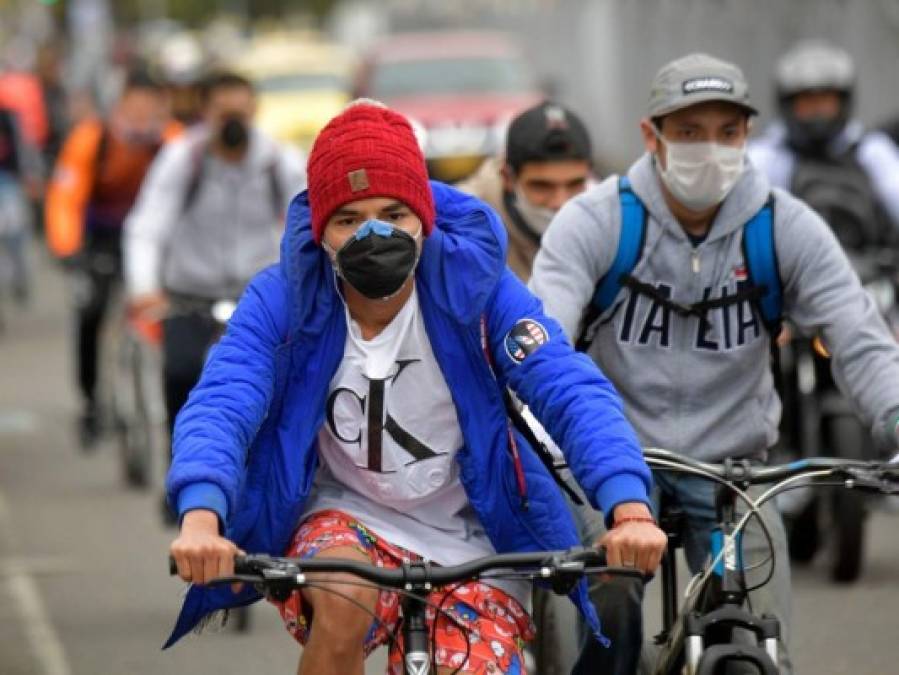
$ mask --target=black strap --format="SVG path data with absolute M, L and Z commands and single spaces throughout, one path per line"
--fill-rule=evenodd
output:
M 205 142 L 196 145 L 191 151 L 191 176 L 186 190 L 183 196 L 181 214 L 187 213 L 193 205 L 197 197 L 206 172 L 206 164 L 207 146 Z M 276 158 L 266 166 L 266 174 L 273 211 L 279 217 L 283 214 L 285 201 L 283 189 L 278 171 L 280 161 Z
M 661 293 L 655 286 L 641 281 L 630 275 L 622 275 L 621 284 L 631 289 L 636 293 L 644 295 L 681 316 L 695 316 L 704 318 L 709 311 L 747 301 L 755 302 L 765 294 L 765 286 L 752 286 L 744 287 L 734 294 L 712 299 L 708 299 L 689 304 L 678 303 Z
M 187 187 L 183 195 L 181 207 L 181 215 L 186 214 L 192 207 L 198 195 L 200 187 L 204 179 L 207 151 L 208 147 L 205 141 L 201 142 L 196 142 L 190 149 L 191 172 Z
M 267 173 L 268 177 L 270 194 L 272 201 L 273 212 L 279 216 L 283 214 L 285 201 L 283 189 L 278 172 L 279 160 L 277 157 L 267 166 Z
M 507 413 L 515 428 L 525 439 L 535 452 L 557 484 L 577 506 L 582 506 L 584 502 L 577 493 L 573 490 L 559 473 L 556 467 L 554 457 L 545 444 L 538 439 L 516 405 L 508 389 L 504 389 L 503 396 Z

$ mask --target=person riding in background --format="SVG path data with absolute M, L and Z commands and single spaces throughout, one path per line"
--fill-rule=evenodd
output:
M 899 234 L 899 149 L 890 137 L 882 131 L 868 130 L 852 114 L 856 91 L 856 72 L 852 57 L 844 50 L 820 40 L 802 41 L 785 54 L 777 64 L 775 78 L 780 118 L 771 124 L 759 138 L 749 144 L 749 158 L 767 176 L 771 184 L 789 191 L 811 204 L 834 229 L 841 242 L 850 250 L 894 244 Z
M 520 279 L 527 283 L 542 235 L 550 221 L 566 201 L 585 190 L 591 177 L 591 142 L 585 126 L 574 113 L 553 102 L 544 102 L 525 111 L 513 119 L 508 129 L 504 156 L 487 159 L 476 173 L 458 185 L 459 189 L 483 199 L 499 213 L 506 227 L 509 243 L 507 263 Z
M 252 125 L 257 103 L 252 83 L 237 75 L 225 72 L 212 76 L 204 89 L 204 122 L 190 129 L 182 138 L 166 147 L 152 166 L 135 205 L 126 222 L 124 246 L 126 291 L 132 312 L 163 320 L 163 361 L 165 401 L 170 428 L 200 375 L 208 348 L 220 329 L 211 314 L 212 305 L 219 300 L 237 300 L 254 274 L 277 259 L 284 212 L 291 196 L 304 187 L 304 166 L 300 153 L 276 143 Z
M 828 226 L 807 205 L 775 187 L 745 157 L 749 124 L 753 114 L 746 81 L 739 67 L 704 54 L 692 54 L 666 64 L 653 79 L 647 117 L 639 121 L 646 153 L 622 176 L 613 176 L 566 204 L 544 234 L 529 285 L 571 340 L 577 339 L 620 391 L 626 413 L 644 447 L 662 447 L 711 463 L 734 457 L 762 461 L 777 439 L 781 409 L 770 367 L 771 341 L 780 329 L 770 307 L 780 303 L 784 316 L 809 333 L 821 331 L 833 354 L 834 375 L 884 447 L 895 447 L 899 405 L 899 348 Z M 714 486 L 699 478 L 658 473 L 655 478 L 661 496 L 680 506 L 686 518 L 685 551 L 691 572 L 698 572 L 710 550 L 710 531 L 716 521 Z M 748 594 L 755 614 L 773 613 L 780 621 L 784 648 L 790 636 L 790 576 L 785 532 L 778 509 L 769 501 L 760 511 L 773 538 L 775 561 L 772 580 Z M 769 575 L 770 545 L 754 518 L 742 536 L 747 585 L 753 589 Z M 769 257 L 783 287 L 753 286 L 753 274 L 760 274 L 743 244 L 751 222 L 757 235 L 768 224 Z M 602 669 L 604 654 L 587 647 L 577 672 L 620 672 Z M 628 648 L 620 657 L 636 659 L 642 637 L 637 630 L 631 637 L 610 636 Z M 634 265 L 616 265 L 622 240 L 638 243 Z M 639 628 L 639 593 L 633 594 L 630 612 Z M 625 236 L 621 225 L 626 219 L 641 237 Z M 784 673 L 792 668 L 783 648 L 779 662 Z M 603 612 L 601 593 L 593 594 Z
M 39 153 L 22 135 L 17 114 L 14 110 L 0 107 L 0 249 L 4 262 L 0 266 L 0 293 L 8 284 L 14 298 L 20 303 L 25 303 L 30 295 L 31 281 L 28 246 L 32 228 L 32 215 L 28 198 L 41 183 L 42 169 Z
M 75 274 L 74 286 L 77 317 L 76 335 L 79 385 L 83 401 L 80 428 L 82 442 L 88 447 L 99 434 L 100 414 L 97 401 L 97 384 L 99 340 L 103 318 L 121 275 L 121 246 L 123 222 L 134 202 L 147 170 L 163 143 L 180 134 L 180 126 L 169 118 L 166 96 L 159 84 L 141 70 L 129 74 L 119 99 L 105 119 L 91 118 L 77 124 L 65 141 L 48 187 L 45 206 L 46 242 L 56 258 L 69 262 Z
M 181 519 L 181 533 L 170 547 L 181 577 L 193 583 L 169 645 L 213 611 L 259 599 L 254 589 L 203 588 L 210 579 L 231 573 L 237 550 L 306 557 L 339 557 L 396 567 L 408 558 L 450 565 L 498 552 L 568 548 L 578 541 L 570 514 L 549 472 L 510 424 L 502 395 L 507 385 L 525 401 L 558 441 L 585 493 L 613 527 L 604 541 L 610 563 L 654 571 L 667 542 L 648 511 L 650 475 L 614 390 L 591 361 L 573 350 L 557 324 L 543 314 L 540 303 L 506 267 L 506 233 L 494 211 L 478 199 L 428 179 L 423 155 L 407 119 L 380 104 L 362 99 L 326 124 L 313 145 L 308 166 L 309 189 L 291 203 L 279 263 L 254 278 L 178 420 L 167 492 Z M 299 674 L 362 675 L 364 657 L 395 630 L 399 621 L 397 597 L 339 577 L 338 596 L 312 588 L 296 592 L 279 607 L 289 631 L 304 644 Z M 523 672 L 521 647 L 534 631 L 521 603 L 528 591 L 519 583 L 470 582 L 452 591 L 457 602 L 442 603 L 456 619 L 489 639 L 472 640 L 469 655 L 446 618 L 438 618 L 435 629 L 437 672 Z M 594 632 L 602 630 L 581 585 L 575 594 Z M 390 672 L 401 672 L 401 654 L 393 645 Z

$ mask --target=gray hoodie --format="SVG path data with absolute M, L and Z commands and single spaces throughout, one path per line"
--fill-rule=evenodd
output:
M 622 289 L 612 306 L 599 319 L 589 353 L 616 386 L 625 403 L 627 413 L 645 446 L 662 447 L 704 460 L 760 455 L 777 440 L 781 408 L 769 366 L 770 338 L 753 303 L 748 301 L 709 312 L 709 326 L 703 332 L 698 317 L 681 317 L 644 296 Z M 894 447 L 892 423 L 899 410 L 899 348 L 826 224 L 802 202 L 774 188 L 775 247 L 784 295 L 784 314 L 806 334 L 820 331 L 833 354 L 833 369 L 838 385 L 854 402 L 882 445 Z M 695 248 L 666 206 L 651 156 L 645 155 L 628 172 L 634 191 L 649 211 L 645 247 L 633 275 L 686 304 L 733 293 L 746 282 L 747 270 L 741 247 L 743 226 L 763 205 L 773 191 L 764 176 L 749 164 L 718 212 L 707 238 Z M 598 280 L 607 272 L 616 254 L 620 229 L 620 210 L 616 175 L 565 205 L 544 235 L 529 285 L 572 339 L 581 331 L 581 320 Z

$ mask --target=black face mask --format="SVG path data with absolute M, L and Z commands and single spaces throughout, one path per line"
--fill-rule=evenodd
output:
M 366 297 L 372 299 L 386 299 L 397 293 L 412 273 L 418 261 L 418 249 L 415 239 L 407 233 L 386 223 L 375 220 L 368 220 L 336 253 L 337 274 Z
M 819 117 L 802 120 L 790 117 L 786 119 L 789 143 L 792 148 L 801 154 L 819 156 L 826 156 L 830 143 L 842 132 L 848 120 L 842 115 L 837 117 Z
M 249 138 L 249 131 L 245 122 L 240 117 L 228 117 L 224 123 L 219 133 L 219 139 L 223 146 L 230 149 L 237 149 L 246 146 Z

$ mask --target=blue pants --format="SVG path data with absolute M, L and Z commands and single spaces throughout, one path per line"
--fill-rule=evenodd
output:
M 581 653 L 572 675 L 629 675 L 636 672 L 643 641 L 642 612 L 643 586 L 639 581 L 620 579 L 612 583 L 595 582 L 590 589 L 591 597 L 601 618 L 603 631 L 613 642 L 612 648 L 606 649 L 589 637 L 585 638 Z M 715 483 L 692 475 L 669 472 L 654 472 L 656 510 L 662 494 L 681 507 L 686 519 L 683 546 L 689 569 L 693 575 L 701 570 L 709 554 L 711 531 L 717 523 L 715 507 Z M 786 648 L 788 643 L 791 613 L 791 588 L 787 539 L 781 516 L 773 501 L 769 501 L 760 509 L 774 544 L 775 567 L 773 578 L 759 589 L 748 594 L 752 612 L 758 615 L 771 613 L 780 620 L 782 639 L 779 652 L 780 673 L 789 674 L 792 670 Z M 770 546 L 757 519 L 751 518 L 743 532 L 743 551 L 747 585 L 751 587 L 763 582 L 770 570 Z M 572 506 L 584 545 L 594 544 L 606 532 L 602 515 L 595 511 L 585 501 L 585 506 Z M 738 519 L 746 512 L 745 504 L 737 500 Z M 765 488 L 750 488 L 749 493 L 752 498 L 758 497 Z

